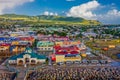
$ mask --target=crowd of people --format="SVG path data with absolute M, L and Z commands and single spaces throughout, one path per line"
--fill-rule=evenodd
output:
M 34 71 L 29 74 L 28 75 L 27 80 L 120 80 L 120 68 L 116 67 L 85 67 L 87 68 L 83 67 L 76 67 L 78 68 L 74 67 L 61 67 L 63 68 L 59 67 L 60 68 L 56 67 L 58 68 L 45 68 Z
M 15 76 L 16 76 L 16 73 L 4 72 L 1 71 L 0 74 L 0 80 L 14 80 Z

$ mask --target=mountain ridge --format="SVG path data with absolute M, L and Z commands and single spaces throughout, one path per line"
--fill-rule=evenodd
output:
M 48 15 L 43 15 L 31 16 L 25 15 L 11 14 L 2 14 L 4 15 L 0 15 L 0 18 L 14 20 L 21 20 L 26 21 L 30 21 L 34 20 L 32 21 L 45 22 L 43 23 L 47 22 L 52 23 L 58 22 L 56 23 L 62 23 L 60 24 L 65 23 L 76 24 L 74 23 L 79 24 L 85 24 L 89 25 L 92 24 L 97 25 L 102 23 L 96 20 L 89 20 L 79 17 L 73 17 L 59 16 L 55 16 L 51 15 L 50 17 L 50 15 L 46 16 Z

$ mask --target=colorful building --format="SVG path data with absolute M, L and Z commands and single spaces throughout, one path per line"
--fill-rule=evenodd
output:
M 21 41 L 22 41 L 30 43 L 32 45 L 33 44 L 35 40 L 34 37 L 30 36 L 22 36 L 18 37 L 20 42 Z
M 80 52 L 79 48 L 76 46 L 75 45 L 73 46 L 62 47 L 58 45 L 59 46 L 54 46 L 55 52 L 55 54 L 69 54 L 67 53 L 74 54 L 79 54 Z
M 0 37 L 0 53 L 3 52 L 12 53 L 17 52 L 15 53 L 20 52 L 21 52 L 25 50 L 25 46 L 26 47 L 29 45 L 27 44 L 32 45 L 34 41 L 34 38 L 30 36 L 25 36 L 27 37 L 22 36 L 20 37 Z
M 33 50 L 28 47 L 27 47 L 25 51 L 22 53 L 11 57 L 8 61 L 9 64 L 24 65 L 28 65 L 27 64 L 31 65 L 33 64 L 36 65 L 34 64 L 44 63 L 45 62 L 47 57 L 43 55 L 40 55 L 34 52 L 33 51 Z
M 56 62 L 60 62 L 73 61 L 81 61 L 81 59 L 80 52 L 78 47 L 74 45 L 75 46 L 62 47 L 58 45 L 56 46 L 54 46 L 55 52 Z
M 45 35 L 38 34 L 37 39 L 39 40 L 43 40 L 56 41 L 68 41 L 70 39 L 67 37 L 53 36 Z
M 24 36 L 28 34 L 22 31 L 18 31 L 20 32 L 9 32 L 9 35 L 12 37 Z
M 54 42 L 46 41 L 40 41 L 37 43 L 37 47 L 38 51 L 39 51 L 44 54 L 48 53 L 52 53 L 53 51 Z
M 68 45 L 66 46 L 75 45 L 80 45 L 82 43 L 79 41 L 57 41 L 56 40 L 55 45 L 65 46 Z
M 68 54 L 70 53 L 63 55 L 57 55 L 56 53 L 56 63 L 61 62 L 74 61 L 81 61 L 81 56 L 78 54 Z
M 1 43 L 0 46 L 0 50 L 1 54 L 3 52 L 9 52 L 10 44 L 6 43 Z

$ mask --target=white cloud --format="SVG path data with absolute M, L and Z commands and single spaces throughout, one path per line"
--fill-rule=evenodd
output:
M 50 12 L 46 11 L 42 14 L 45 15 L 49 15 L 49 13 Z
M 67 12 L 67 16 L 81 17 L 88 19 L 90 19 L 94 17 L 95 15 L 92 11 L 96 9 L 98 9 L 96 8 L 100 6 L 100 4 L 96 1 L 90 1 L 90 2 L 82 4 L 82 5 L 72 7 L 68 13 Z
M 120 19 L 120 11 L 116 9 L 111 8 L 114 6 L 111 5 L 110 7 L 104 6 L 106 5 L 101 5 L 98 1 L 94 0 L 86 3 L 84 3 L 78 6 L 73 6 L 69 11 L 67 14 L 67 16 L 80 17 L 82 17 L 86 19 L 97 20 L 98 20 L 103 23 L 105 23 L 112 24 L 112 23 L 116 24 L 120 23 L 119 21 Z M 101 8 L 101 7 L 105 8 L 103 9 L 102 10 L 106 9 L 106 7 L 108 11 L 106 13 L 102 13 L 100 12 L 102 11 L 97 8 Z M 95 13 L 95 10 L 98 12 L 100 13 Z M 115 4 L 114 5 L 115 7 Z
M 51 16 L 55 14 L 51 12 L 48 14 L 51 15 Z
M 116 9 L 111 9 L 113 10 L 109 10 L 107 13 L 103 14 L 100 14 L 96 16 L 96 19 L 104 23 L 109 24 L 120 24 L 119 19 L 120 21 L 120 11 L 119 11 Z
M 42 14 L 45 15 L 46 15 L 49 16 L 47 15 L 53 16 L 57 16 L 59 14 L 55 13 L 46 11 Z
M 58 14 L 56 13 L 53 14 L 56 16 L 58 16 Z
M 23 4 L 29 2 L 33 2 L 35 0 L 0 0 L 0 14 L 1 14 L 5 13 L 3 12 L 9 9 L 13 9 L 15 7 Z
M 119 11 L 115 9 L 108 11 L 108 13 L 107 14 L 112 16 L 113 15 L 116 17 L 120 16 L 120 11 Z

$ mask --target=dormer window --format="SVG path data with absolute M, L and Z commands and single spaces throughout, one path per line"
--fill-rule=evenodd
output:
M 25 52 L 28 53 L 32 53 L 32 50 L 29 48 L 27 48 Z
M 32 50 L 26 50 L 26 53 L 32 53 Z

